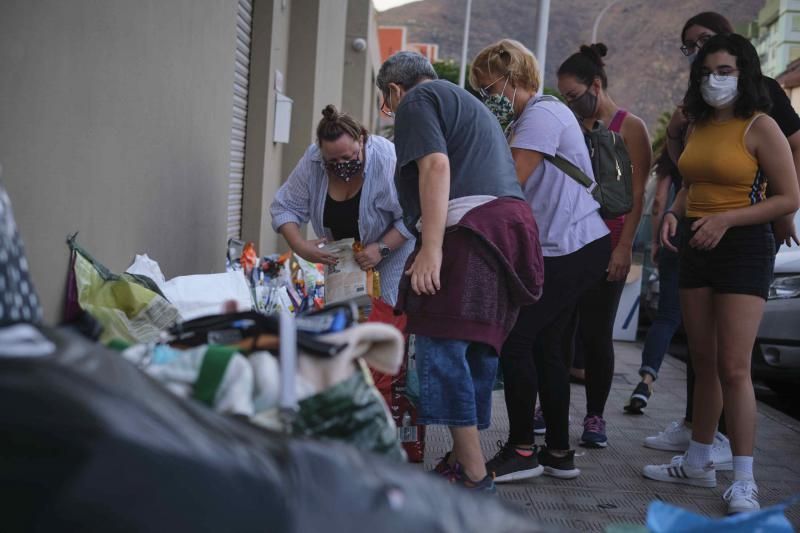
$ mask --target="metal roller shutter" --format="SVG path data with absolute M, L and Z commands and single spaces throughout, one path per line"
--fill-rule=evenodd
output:
M 231 139 L 228 184 L 227 233 L 228 238 L 239 238 L 241 234 L 242 209 L 246 137 L 247 112 L 252 22 L 252 2 L 248 0 L 239 0 L 237 9 L 234 90 Z

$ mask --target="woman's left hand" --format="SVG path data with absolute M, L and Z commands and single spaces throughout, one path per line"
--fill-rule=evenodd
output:
M 373 243 L 364 247 L 363 251 L 359 252 L 355 254 L 355 260 L 364 271 L 374 268 L 380 263 L 382 259 L 379 246 L 377 243 Z
M 691 230 L 695 232 L 688 245 L 700 250 L 710 250 L 716 247 L 727 230 L 730 226 L 728 219 L 725 213 L 702 217 L 691 225 Z
M 632 259 L 632 249 L 625 246 L 618 245 L 612 252 L 608 268 L 608 274 L 607 281 L 622 281 L 626 280 L 629 271 L 631 267 Z

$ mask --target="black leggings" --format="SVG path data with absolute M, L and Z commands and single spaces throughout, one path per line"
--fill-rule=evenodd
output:
M 561 450 L 569 449 L 568 417 L 570 397 L 568 365 L 564 361 L 563 335 L 571 322 L 577 304 L 583 293 L 604 277 L 610 254 L 610 237 L 606 236 L 587 245 L 570 255 L 544 258 L 545 275 L 542 298 L 535 304 L 522 309 L 516 324 L 503 347 L 501 357 L 506 405 L 510 422 L 509 443 L 523 445 L 534 443 L 533 414 L 538 391 L 547 425 L 546 442 L 549 448 Z
M 625 281 L 610 282 L 603 278 L 583 294 L 577 305 L 576 327 L 573 368 L 585 368 L 585 383 L 587 402 L 586 409 L 589 416 L 603 416 L 604 408 L 612 386 L 615 356 L 613 342 L 613 327 Z

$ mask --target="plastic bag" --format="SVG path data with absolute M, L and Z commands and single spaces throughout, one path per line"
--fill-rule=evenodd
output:
M 398 443 L 394 424 L 377 390 L 372 385 L 368 370 L 362 366 L 361 371 L 354 374 L 346 380 L 328 389 L 299 402 L 299 411 L 293 423 L 294 434 L 318 438 L 338 440 L 347 442 L 362 450 L 378 453 L 401 461 L 405 461 L 405 455 Z
M 419 463 L 424 462 L 425 440 L 425 426 L 417 423 L 418 415 L 416 405 L 419 394 L 419 383 L 416 368 L 415 341 L 414 335 L 406 335 L 405 340 L 405 353 L 400 371 L 393 377 L 373 370 L 373 378 L 392 414 L 397 430 L 397 439 L 402 446 L 410 462 Z M 381 300 L 373 299 L 371 312 L 367 321 L 386 323 L 394 326 L 401 331 L 405 330 L 407 319 L 406 314 L 398 313 L 388 304 Z
M 428 533 L 511 533 L 543 530 L 534 519 L 501 500 L 450 486 L 424 471 L 334 442 L 317 442 L 274 433 L 216 413 L 197 402 L 180 399 L 114 352 L 66 331 L 43 330 L 46 337 L 58 347 L 52 357 L 8 357 L 0 343 L 0 403 L 15 407 L 0 410 L 0 501 L 14 503 L 3 507 L 3 531 L 112 531 L 126 533 L 149 531 L 238 532 L 280 531 L 287 533 L 322 531 L 329 533 L 363 531 L 393 533 L 420 531 Z
M 405 314 L 396 314 L 391 306 L 382 300 L 373 298 L 370 313 L 367 318 L 367 322 L 374 322 L 392 325 L 402 332 L 406 331 L 405 330 L 407 319 Z M 378 372 L 373 369 L 372 374 L 376 388 L 380 391 L 387 405 L 391 406 L 391 398 L 393 377 L 389 375 Z
M 719 519 L 705 517 L 675 506 L 659 501 L 652 502 L 648 509 L 647 526 L 651 533 L 749 533 L 761 531 L 772 533 L 793 533 L 794 531 L 784 512 L 787 507 L 798 501 L 798 496 L 779 504 L 759 511 L 739 514 Z
M 163 295 L 155 282 L 144 276 L 126 273 L 119 275 L 113 273 L 76 244 L 74 235 L 67 241 L 72 251 L 71 266 L 74 276 L 74 287 L 80 308 L 88 313 L 102 325 L 103 330 L 100 336 L 100 341 L 106 343 L 114 339 L 121 339 L 131 342 L 151 342 L 157 339 L 161 331 L 173 325 L 179 317 L 178 311 Z

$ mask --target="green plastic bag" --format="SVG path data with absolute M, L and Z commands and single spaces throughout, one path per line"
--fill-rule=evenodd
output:
M 396 428 L 379 392 L 372 384 L 367 370 L 362 363 L 360 370 L 346 380 L 320 393 L 299 402 L 299 411 L 293 422 L 293 431 L 294 435 L 343 441 L 353 445 L 357 448 L 405 461 L 405 454 L 398 442 Z
M 77 292 L 78 303 L 81 309 L 91 315 L 102 325 L 103 331 L 99 340 L 106 344 L 115 338 L 134 343 L 152 342 L 157 339 L 161 331 L 174 325 L 179 316 L 178 310 L 162 295 L 153 281 L 143 276 L 124 273 L 120 275 L 113 273 L 75 243 L 75 235 L 68 240 L 73 256 L 73 271 Z

